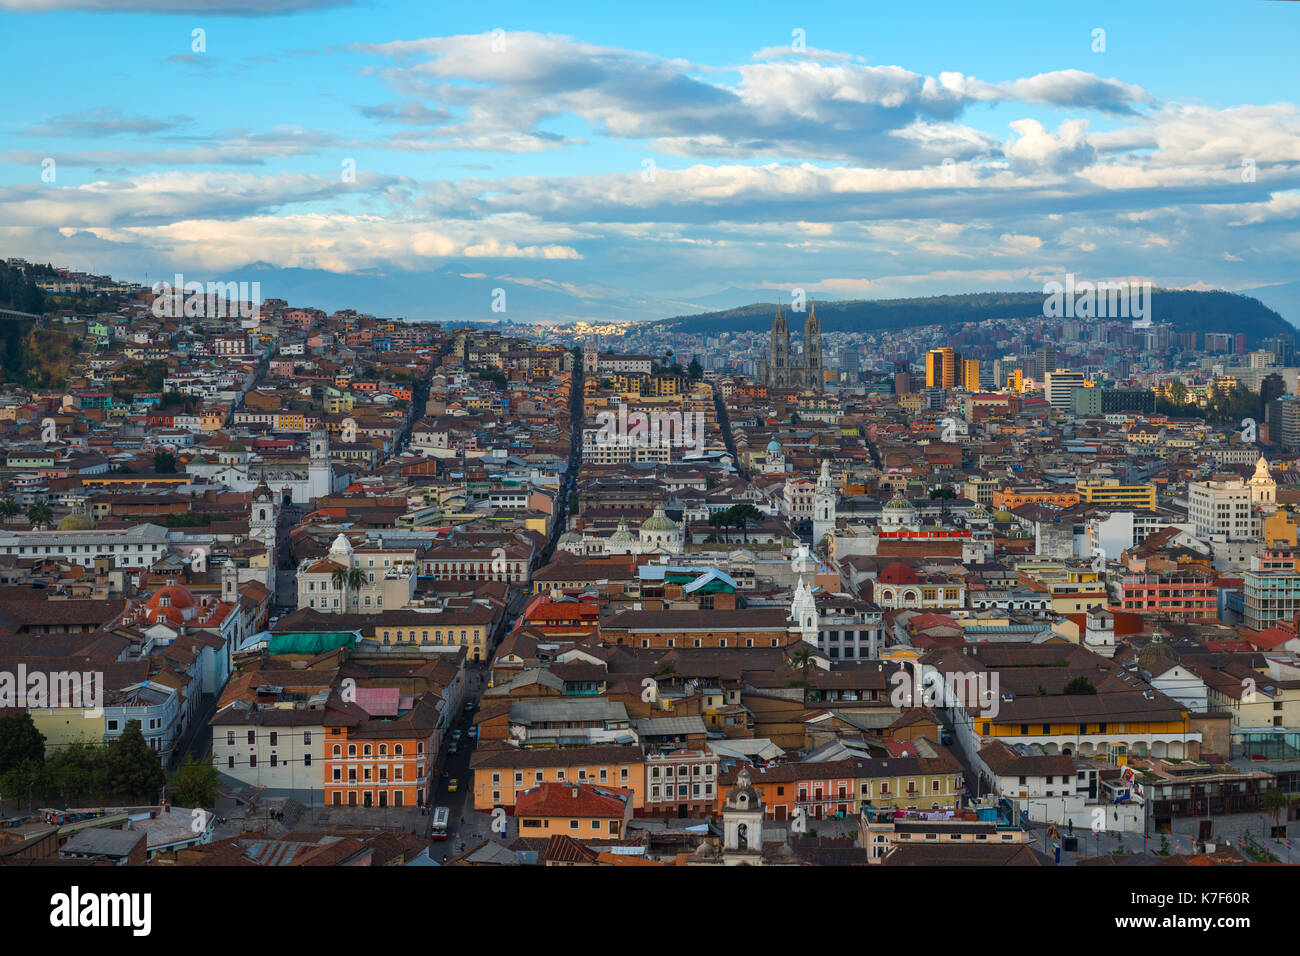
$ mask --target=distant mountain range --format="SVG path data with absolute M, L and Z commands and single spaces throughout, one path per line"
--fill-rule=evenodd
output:
M 939 325 L 949 327 L 992 319 L 1043 319 L 1044 296 L 1042 292 L 1004 292 L 883 300 L 816 301 L 816 311 L 823 332 L 855 332 Z M 1258 346 L 1263 339 L 1281 333 L 1296 333 L 1296 328 L 1257 298 L 1222 291 L 1153 290 L 1149 317 L 1154 324 L 1169 323 L 1178 331 L 1245 333 L 1249 347 Z M 767 332 L 777 305 L 773 302 L 757 302 L 743 307 L 674 317 L 655 323 L 669 329 L 712 335 L 724 332 Z M 792 315 L 791 332 L 800 333 L 804 315 Z

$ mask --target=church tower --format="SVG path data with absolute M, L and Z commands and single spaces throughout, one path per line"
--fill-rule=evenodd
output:
M 1251 504 L 1262 512 L 1270 514 L 1275 513 L 1277 509 L 1276 492 L 1276 481 L 1271 475 L 1268 463 L 1264 456 L 1260 455 L 1257 461 L 1255 473 L 1248 482 L 1251 493 Z
M 249 520 L 249 539 L 260 543 L 266 548 L 268 561 L 265 584 L 274 595 L 276 583 L 275 578 L 277 562 L 278 510 L 274 494 L 263 480 L 254 491 Z
M 820 325 L 815 314 L 815 305 L 810 304 L 809 315 L 805 323 L 803 339 L 803 361 L 805 377 L 804 386 L 821 393 L 823 386 L 823 372 L 820 330 Z
M 790 616 L 800 632 L 801 640 L 818 648 L 819 628 L 819 616 L 814 595 L 804 582 L 801 575 L 792 600 Z
M 835 532 L 837 494 L 830 475 L 830 463 L 828 459 L 823 459 L 814 494 L 813 513 L 813 547 L 819 546 L 824 537 Z
M 789 329 L 786 318 L 779 304 L 771 328 L 769 346 L 769 385 L 780 387 L 789 385 L 790 351 Z
M 724 838 L 724 862 L 732 865 L 743 862 L 761 862 L 764 843 L 762 829 L 765 809 L 760 792 L 753 787 L 749 769 L 743 766 L 739 770 L 735 787 L 727 792 L 722 811 Z
M 309 443 L 309 490 L 312 498 L 322 497 L 333 493 L 333 471 L 329 454 L 330 443 L 327 432 L 321 427 L 311 431 Z

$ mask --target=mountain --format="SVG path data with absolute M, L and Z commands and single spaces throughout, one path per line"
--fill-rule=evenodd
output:
M 816 312 L 823 332 L 858 331 L 920 327 L 931 325 L 952 326 L 991 319 L 1044 318 L 1044 294 L 1040 292 L 1004 292 L 887 300 L 816 301 Z M 1178 331 L 1246 333 L 1249 346 L 1258 345 L 1262 339 L 1282 332 L 1293 333 L 1295 328 L 1258 299 L 1222 291 L 1154 290 L 1151 295 L 1150 319 L 1154 324 L 1169 323 Z M 711 335 L 723 332 L 767 332 L 777 304 L 764 302 L 720 311 L 678 316 L 655 323 L 668 329 Z M 797 334 L 802 317 L 796 317 L 791 330 Z
M 282 298 L 296 306 L 320 308 L 329 311 L 346 308 L 383 317 L 450 322 L 526 322 L 565 323 L 578 320 L 593 322 L 649 320 L 676 312 L 709 307 L 713 302 L 700 302 L 680 297 L 635 296 L 619 289 L 591 286 L 529 273 L 530 264 L 523 264 L 512 275 L 484 274 L 482 264 L 469 261 L 449 263 L 435 270 L 339 273 L 310 269 L 280 268 L 258 263 L 225 276 L 211 277 L 213 281 L 259 282 L 262 298 Z M 493 311 L 493 301 L 504 302 L 505 311 Z M 504 299 L 494 292 L 504 290 Z
M 1300 327 L 1300 281 L 1242 290 L 1241 294 L 1253 297 L 1277 312 L 1285 319 L 1294 326 Z

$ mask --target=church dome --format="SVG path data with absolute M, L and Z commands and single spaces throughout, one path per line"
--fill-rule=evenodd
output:
M 895 493 L 893 497 L 886 502 L 882 507 L 886 510 L 910 511 L 914 510 L 913 505 L 904 497 L 900 491 Z
M 617 530 L 612 534 L 610 539 L 612 543 L 629 544 L 633 542 L 634 538 L 627 526 L 626 519 L 620 519 Z
M 332 543 L 329 552 L 332 555 L 351 555 L 353 551 L 352 545 L 346 536 L 341 532 Z
M 653 515 L 640 524 L 640 531 L 657 532 L 677 531 L 677 524 L 667 517 L 662 506 L 655 508 Z
M 180 624 L 193 618 L 197 612 L 197 603 L 189 590 L 181 585 L 170 585 L 161 588 L 148 599 L 145 606 L 145 615 L 151 622 Z
M 781 450 L 781 446 L 774 436 L 769 442 L 766 447 L 766 451 L 769 453 L 779 453 Z

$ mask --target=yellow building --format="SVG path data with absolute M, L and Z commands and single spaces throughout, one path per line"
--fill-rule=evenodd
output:
M 1140 484 L 1121 484 L 1118 479 L 1106 478 L 1107 479 L 1080 480 L 1076 482 L 1076 489 L 1082 502 L 1090 504 L 1113 505 L 1152 510 L 1156 509 L 1156 486 L 1150 483 Z
M 929 350 L 926 355 L 926 387 L 953 388 L 957 383 L 959 356 L 952 348 L 942 348 Z
M 980 376 L 979 360 L 975 359 L 965 359 L 962 363 L 962 387 L 966 390 L 972 392 L 978 392 L 980 388 L 979 380 Z
M 45 738 L 45 752 L 47 758 L 56 752 L 73 743 L 103 744 L 105 735 L 105 716 L 102 708 L 95 710 L 78 707 L 63 708 L 30 708 L 29 712 L 36 728 Z

